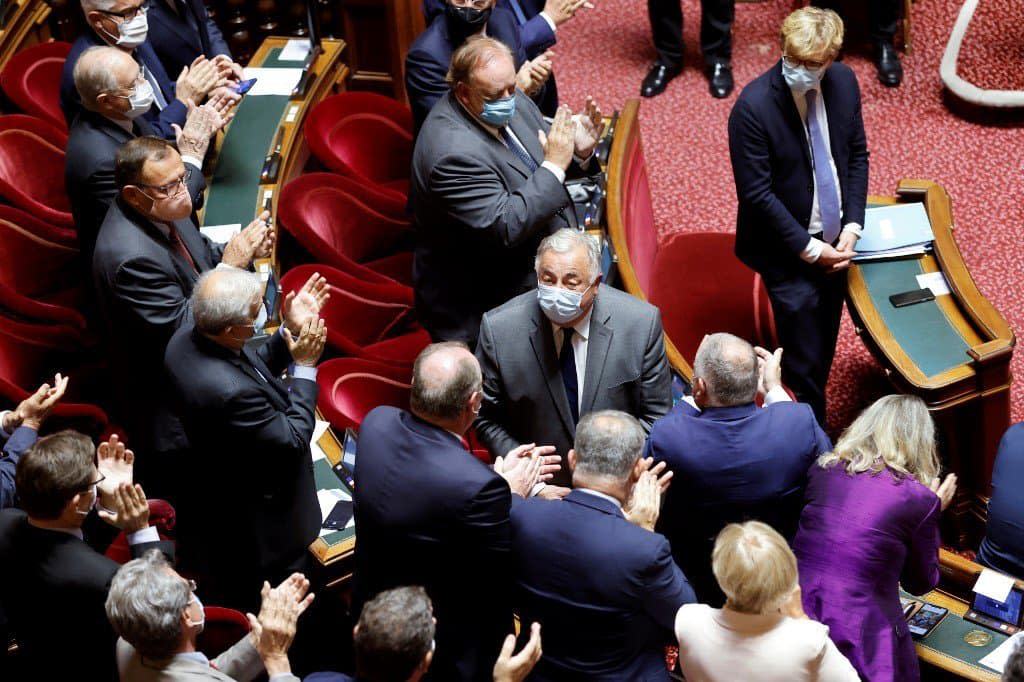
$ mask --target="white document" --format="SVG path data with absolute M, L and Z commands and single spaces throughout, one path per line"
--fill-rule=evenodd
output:
M 934 296 L 948 295 L 951 293 L 946 280 L 942 272 L 936 272 L 917 275 L 916 278 L 920 288 L 930 290 Z
M 312 441 L 316 444 L 320 439 L 330 426 L 329 422 L 317 419 L 315 423 L 314 431 L 312 437 Z
M 200 232 L 216 243 L 227 243 L 230 238 L 241 231 L 242 224 L 225 224 L 223 225 L 204 226 L 200 228 Z
M 290 95 L 302 76 L 303 68 L 244 68 L 245 79 L 257 78 L 257 81 L 247 95 L 249 97 L 267 95 Z
M 1024 639 L 1024 634 L 1020 632 L 1011 636 L 998 647 L 986 656 L 980 659 L 979 663 L 984 666 L 996 671 L 1002 673 L 1010 655 L 1014 650 Z
M 974 592 L 978 593 L 1002 603 L 1006 602 L 1009 594 L 1015 583 L 1015 579 L 984 567 L 973 589 Z
M 308 56 L 311 48 L 309 39 L 291 39 L 287 41 L 286 45 L 281 51 L 278 56 L 278 61 L 305 61 Z

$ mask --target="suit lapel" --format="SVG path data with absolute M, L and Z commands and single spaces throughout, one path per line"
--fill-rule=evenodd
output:
M 191 219 L 175 221 L 175 226 L 182 240 L 193 259 L 199 272 L 201 273 L 213 268 L 216 264 L 212 262 L 207 244 Z
M 603 310 L 602 297 L 598 294 L 595 300 L 592 313 L 587 348 L 587 357 L 582 400 L 580 414 L 591 411 L 603 377 L 604 370 L 613 336 L 613 328 L 605 324 L 610 320 L 610 316 Z
M 137 136 L 155 136 L 159 137 L 150 122 L 145 117 L 141 116 L 134 120 L 133 130 L 135 131 Z
M 780 108 L 782 116 L 798 141 L 799 146 L 808 168 L 812 168 L 809 147 L 807 141 L 807 132 L 793 99 L 793 95 L 781 73 L 781 59 L 773 68 L 771 76 L 771 85 L 775 92 L 777 104 Z
M 554 338 L 550 323 L 540 310 L 539 305 L 535 305 L 530 336 L 531 345 L 555 407 L 570 437 L 571 441 L 575 431 L 558 360 L 555 350 Z
M 127 218 L 166 250 L 178 276 L 181 283 L 189 283 L 186 293 L 191 294 L 192 287 L 198 279 L 198 275 L 192 267 L 171 243 L 169 238 L 163 234 L 159 228 L 148 219 L 137 212 L 118 198 L 117 200 Z M 186 247 L 192 254 L 192 250 L 186 241 Z M 198 267 L 200 262 L 196 261 Z
M 238 357 L 238 365 L 245 373 L 262 387 L 264 393 L 271 397 L 279 409 L 285 409 L 288 403 L 286 391 L 274 375 L 258 355 L 247 346 L 242 349 L 241 355 L 245 357 Z

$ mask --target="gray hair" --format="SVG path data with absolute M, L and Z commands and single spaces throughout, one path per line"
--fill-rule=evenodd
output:
M 111 11 L 116 3 L 116 0 L 81 0 L 81 6 L 84 14 L 92 11 Z
M 422 586 L 404 586 L 381 592 L 363 606 L 354 635 L 354 646 L 358 679 L 375 680 L 407 680 L 417 668 L 431 649 L 435 631 L 431 600 Z
M 694 376 L 704 379 L 712 402 L 719 406 L 731 406 L 747 404 L 753 401 L 756 396 L 759 377 L 757 356 L 752 345 L 739 337 L 726 333 L 716 333 L 707 336 L 701 343 L 694 361 Z
M 624 412 L 613 410 L 605 410 L 586 414 L 580 419 L 576 431 L 574 445 L 576 456 L 575 472 L 585 475 L 612 479 L 620 483 L 628 480 L 632 468 L 639 458 L 645 441 L 645 434 L 639 421 L 634 417 Z
M 479 364 L 469 351 L 466 345 L 460 342 L 443 342 L 429 345 L 418 356 L 414 364 L 410 403 L 411 410 L 418 415 L 430 419 L 451 420 L 460 415 L 472 393 L 482 389 L 482 376 Z M 454 356 L 460 349 L 459 358 L 453 362 L 445 362 L 446 358 L 439 358 L 432 362 L 433 356 L 440 354 Z
M 75 64 L 73 71 L 73 78 L 76 89 L 82 101 L 83 107 L 91 111 L 95 110 L 97 97 L 101 94 L 120 89 L 121 85 L 114 76 L 114 68 L 121 58 L 131 58 L 118 48 L 106 46 L 95 46 L 89 48 L 82 53 Z
M 228 326 L 248 323 L 251 318 L 251 308 L 253 300 L 262 295 L 263 283 L 259 274 L 236 268 L 218 268 L 204 273 L 197 282 L 192 298 L 193 315 L 196 329 L 201 333 L 215 335 L 220 333 Z
M 153 549 L 144 555 L 123 565 L 114 576 L 105 604 L 106 614 L 115 632 L 129 643 L 143 656 L 154 658 L 168 658 L 177 649 L 182 633 L 182 613 L 191 600 L 191 591 L 182 578 L 174 573 L 160 551 Z
M 597 239 L 583 232 L 569 228 L 562 228 L 542 240 L 536 253 L 534 265 L 535 271 L 539 271 L 541 256 L 548 251 L 553 251 L 560 254 L 568 253 L 578 248 L 583 248 L 587 257 L 590 277 L 588 281 L 592 284 L 601 273 L 600 258 L 600 246 Z

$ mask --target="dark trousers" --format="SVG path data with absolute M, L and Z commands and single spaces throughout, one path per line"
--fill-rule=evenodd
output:
M 902 10 L 903 3 L 899 0 L 868 0 L 867 6 L 868 12 L 869 34 L 873 42 L 878 43 L 886 42 L 891 44 L 896 33 Z M 814 4 L 820 7 L 834 10 L 844 17 L 843 4 L 851 0 L 817 0 Z
M 783 381 L 796 395 L 798 400 L 811 406 L 819 423 L 825 427 L 825 389 L 834 356 L 846 287 L 846 273 L 828 274 L 817 265 L 801 263 L 801 267 L 786 278 L 765 283 L 772 306 L 779 342 L 784 351 L 782 363 Z
M 668 67 L 677 67 L 682 65 L 683 57 L 683 15 L 680 0 L 648 0 L 648 9 L 653 38 L 659 61 Z M 711 65 L 718 61 L 731 62 L 731 30 L 734 14 L 734 0 L 701 0 L 701 20 L 700 43 L 703 56 L 706 64 Z

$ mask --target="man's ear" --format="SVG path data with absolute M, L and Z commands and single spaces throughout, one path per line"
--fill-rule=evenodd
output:
M 470 410 L 474 415 L 478 415 L 482 406 L 483 396 L 482 390 L 472 392 L 468 402 L 468 406 Z
M 630 475 L 630 480 L 632 484 L 638 481 L 644 470 L 645 470 L 642 457 L 638 457 L 631 470 Z
M 707 403 L 708 395 L 706 381 L 701 377 L 695 377 L 692 386 L 692 396 L 698 407 L 702 407 Z
M 574 449 L 570 449 L 567 454 L 567 458 L 568 468 L 569 472 L 574 472 L 578 459 L 576 453 Z

